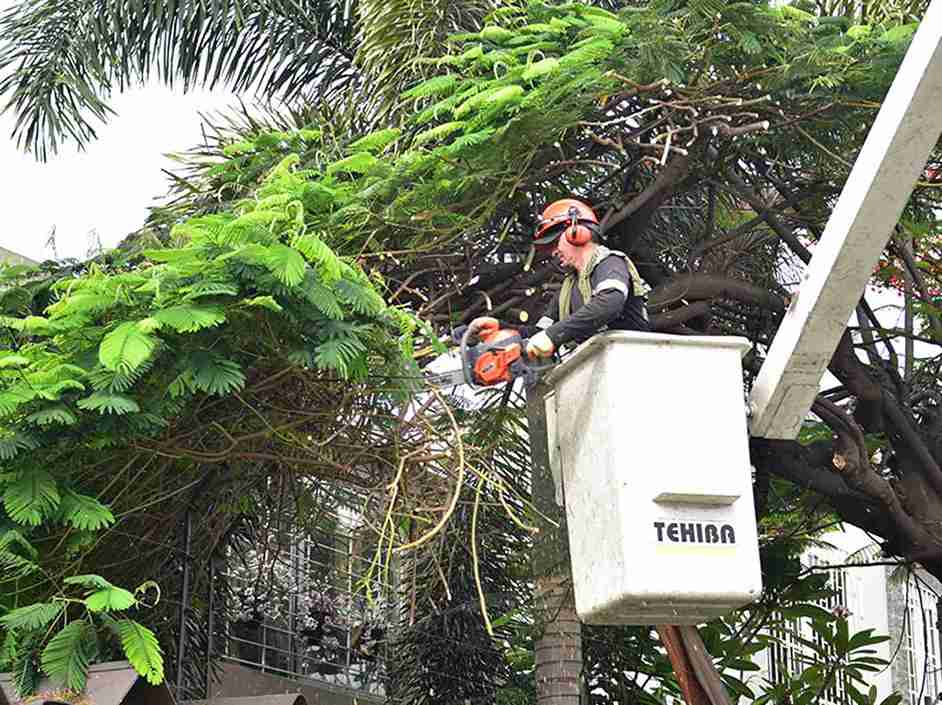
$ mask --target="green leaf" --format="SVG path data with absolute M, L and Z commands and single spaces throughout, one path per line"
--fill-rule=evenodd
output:
M 317 267 L 322 279 L 332 282 L 340 279 L 342 275 L 342 263 L 330 247 L 315 235 L 297 236 L 292 242 L 292 246 L 302 253 L 305 257 Z
M 42 670 L 53 679 L 62 682 L 67 688 L 77 692 L 84 691 L 88 669 L 94 647 L 94 627 L 84 620 L 78 620 L 69 624 L 57 633 L 48 643 L 41 656 Z
M 40 570 L 39 565 L 28 559 L 3 549 L 0 549 L 0 575 L 3 575 L 5 579 L 24 577 Z
M 78 401 L 77 404 L 80 408 L 87 410 L 96 410 L 103 415 L 107 414 L 122 415 L 129 413 L 136 413 L 140 411 L 140 407 L 134 399 L 123 394 L 100 392 L 96 392 L 89 396 Z
M 0 574 L 8 578 L 23 577 L 39 570 L 39 566 L 34 561 L 38 554 L 36 548 L 32 546 L 20 532 L 14 529 L 9 529 L 0 536 Z M 25 555 L 14 553 L 14 549 Z
M 19 478 L 12 483 L 8 485 L 3 497 L 4 507 L 9 517 L 14 521 L 21 524 L 38 525 L 46 518 L 52 515 L 59 506 L 60 498 L 56 482 L 47 472 L 37 469 L 29 469 L 22 472 Z
M 152 685 L 159 685 L 164 679 L 162 653 L 157 640 L 153 632 L 142 625 L 130 619 L 125 619 L 115 622 L 114 627 L 119 636 L 123 650 L 129 661 L 136 671 Z
M 5 432 L 0 431 L 0 460 L 11 460 L 18 456 L 21 450 L 32 450 L 38 447 L 38 442 L 30 433 L 21 431 Z
M 327 317 L 334 320 L 343 320 L 343 311 L 332 289 L 322 283 L 312 276 L 307 279 L 305 289 L 306 299 Z
M 436 76 L 420 83 L 401 94 L 403 98 L 422 98 L 440 95 L 447 95 L 453 92 L 458 84 L 458 77 L 453 74 Z
M 81 574 L 83 575 L 71 576 L 63 579 L 63 583 L 69 585 L 80 585 L 88 588 L 103 589 L 114 587 L 107 579 L 95 574 Z
M 399 128 L 389 128 L 370 133 L 349 145 L 350 151 L 356 151 L 379 152 L 398 139 L 401 132 Z
M 367 152 L 358 152 L 332 163 L 328 166 L 326 172 L 328 175 L 340 173 L 363 174 L 375 167 L 379 162 L 378 158 Z
M 84 601 L 88 609 L 93 612 L 112 611 L 118 611 L 125 610 L 137 604 L 137 600 L 131 592 L 119 587 L 110 587 L 105 589 L 99 590 L 86 597 Z
M 379 313 L 385 308 L 385 303 L 380 295 L 370 287 L 345 279 L 337 282 L 336 288 L 342 299 L 351 304 L 355 311 L 361 314 L 368 315 Z
M 11 354 L 0 357 L 0 369 L 20 369 L 26 367 L 28 367 L 31 361 L 27 358 L 21 355 L 15 354 Z
M 12 677 L 15 689 L 18 695 L 24 699 L 33 694 L 38 686 L 41 679 L 37 655 L 30 649 L 24 649 L 18 653 L 12 668 Z
M 351 366 L 366 350 L 366 346 L 354 336 L 343 338 L 338 338 L 326 341 L 318 345 L 315 352 L 315 358 L 319 368 L 336 370 L 343 377 L 348 379 L 351 375 Z
M 67 489 L 62 498 L 61 507 L 62 516 L 65 522 L 77 529 L 87 531 L 96 531 L 111 525 L 115 522 L 115 517 L 109 508 L 93 497 L 76 493 Z
M 44 627 L 56 620 L 64 609 L 66 603 L 58 602 L 56 603 L 36 603 L 15 609 L 0 617 L 0 622 L 9 629 L 36 630 Z
M 16 636 L 13 630 L 7 630 L 3 643 L 0 647 L 0 669 L 4 669 L 9 668 L 16 658 L 17 646 Z
M 140 330 L 136 321 L 129 321 L 119 325 L 102 340 L 99 350 L 99 358 L 102 365 L 112 371 L 130 372 L 141 365 L 150 357 L 157 343 L 156 339 Z
M 244 300 L 242 303 L 247 306 L 265 308 L 278 313 L 282 312 L 283 310 L 282 306 L 271 296 L 258 296 L 251 299 Z
M 306 263 L 304 259 L 297 250 L 280 243 L 276 243 L 270 247 L 265 259 L 265 264 L 275 277 L 288 286 L 295 286 L 301 283 L 304 279 Z
M 201 352 L 190 357 L 193 363 L 192 378 L 195 387 L 211 394 L 224 395 L 243 388 L 245 381 L 245 377 L 237 363 L 217 356 Z
M 58 404 L 53 406 L 47 407 L 31 414 L 26 417 L 26 422 L 38 426 L 42 427 L 54 425 L 72 425 L 77 422 L 77 418 L 68 408 L 61 404 Z
M 225 314 L 221 308 L 213 306 L 200 306 L 184 304 L 164 309 L 153 314 L 153 318 L 162 325 L 166 325 L 180 333 L 190 333 L 221 324 L 226 320 Z
M 443 139 L 467 126 L 467 122 L 463 121 L 450 121 L 416 134 L 413 139 L 413 145 L 416 146 L 424 144 L 428 142 L 437 141 Z
M 853 651 L 862 647 L 886 642 L 890 640 L 890 636 L 873 636 L 874 629 L 870 628 L 856 633 L 849 640 L 847 648 L 848 652 Z

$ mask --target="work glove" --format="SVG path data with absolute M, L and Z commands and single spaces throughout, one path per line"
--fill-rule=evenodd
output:
M 473 319 L 470 324 L 471 333 L 471 337 L 479 339 L 484 335 L 497 331 L 500 327 L 500 323 L 496 318 L 484 316 Z
M 527 356 L 532 359 L 541 358 L 548 358 L 552 356 L 555 351 L 555 345 L 552 340 L 544 330 L 529 339 L 526 350 Z
M 495 331 L 499 329 L 500 325 L 499 321 L 496 318 L 485 316 L 474 318 L 470 325 L 473 330 L 479 332 Z

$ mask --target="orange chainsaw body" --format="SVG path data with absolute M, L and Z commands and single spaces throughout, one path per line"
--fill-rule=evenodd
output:
M 523 356 L 522 341 L 518 333 L 512 330 L 501 329 L 490 332 L 481 333 L 481 341 L 487 347 L 474 361 L 473 368 L 474 378 L 481 386 L 490 386 L 513 380 L 514 374 L 512 367 Z

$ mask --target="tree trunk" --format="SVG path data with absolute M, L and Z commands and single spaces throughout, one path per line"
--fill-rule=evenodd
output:
M 528 391 L 528 419 L 531 450 L 533 504 L 540 514 L 540 533 L 534 538 L 533 571 L 537 593 L 535 602 L 541 619 L 542 634 L 535 644 L 535 671 L 537 705 L 580 705 L 584 691 L 582 673 L 583 664 L 581 624 L 576 614 L 573 596 L 566 520 L 563 508 L 557 504 L 555 486 L 549 466 L 544 399 L 545 390 L 538 387 Z M 559 524 L 554 527 L 544 516 Z
M 536 689 L 538 705 L 580 705 L 583 690 L 582 677 L 583 660 L 581 624 L 575 610 L 571 581 L 567 576 L 545 576 L 537 579 L 538 600 L 544 619 L 542 636 L 535 643 Z

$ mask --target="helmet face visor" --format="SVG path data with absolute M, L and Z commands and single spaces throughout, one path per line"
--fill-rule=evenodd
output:
M 563 222 L 554 225 L 543 231 L 533 242 L 534 246 L 539 250 L 546 251 L 554 248 L 556 242 L 570 224 L 567 222 Z

